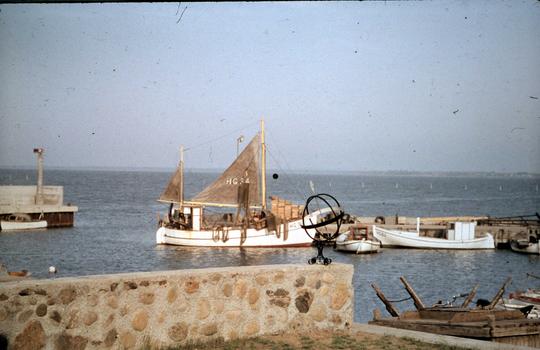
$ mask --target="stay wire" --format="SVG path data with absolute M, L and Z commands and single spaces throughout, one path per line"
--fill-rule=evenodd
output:
M 283 168 L 280 162 L 269 149 L 267 145 L 266 148 L 268 152 L 273 160 L 277 165 L 280 171 L 282 171 L 285 175 L 286 180 L 293 185 L 295 194 L 304 200 L 308 198 L 310 195 L 304 191 L 300 193 L 299 187 L 301 187 L 299 181 L 293 182 L 290 175 L 292 172 L 291 168 L 285 157 L 277 145 L 277 143 L 273 144 L 275 146 L 272 146 L 278 153 L 281 158 L 285 164 L 286 169 Z M 267 132 L 265 133 L 270 134 L 270 139 L 273 134 Z
M 299 188 L 298 183 L 293 181 L 289 173 L 284 169 L 283 168 L 280 163 L 268 147 L 266 149 L 268 154 L 269 154 L 272 159 L 276 164 L 280 172 L 282 172 L 283 176 L 285 179 L 285 181 L 291 185 L 296 196 L 297 196 L 301 199 L 307 198 L 304 194 L 300 192 Z
M 247 124 L 242 127 L 222 135 L 216 138 L 197 144 L 196 145 L 185 148 L 184 151 L 192 150 L 212 143 L 225 138 L 234 134 L 236 134 L 247 129 L 247 128 L 252 126 L 258 123 L 259 122 L 252 122 L 248 124 Z

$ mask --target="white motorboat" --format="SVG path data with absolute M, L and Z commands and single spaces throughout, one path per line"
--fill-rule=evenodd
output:
M 313 242 L 302 227 L 303 207 L 276 197 L 269 197 L 273 200 L 270 211 L 266 204 L 265 143 L 264 138 L 264 124 L 261 120 L 261 132 L 257 134 L 229 167 L 211 184 L 190 200 L 184 200 L 183 151 L 181 155 L 179 166 L 158 201 L 170 204 L 168 213 L 164 220 L 160 220 L 160 226 L 156 233 L 156 243 L 186 246 L 211 247 L 287 247 L 310 246 Z M 331 209 L 314 212 L 305 217 L 305 224 L 314 224 L 331 214 Z M 216 212 L 228 208 L 234 212 Z M 209 213 L 208 207 L 213 207 L 214 214 Z M 312 237 L 316 233 L 314 229 L 310 229 Z
M 369 239 L 367 232 L 367 228 L 351 227 L 349 231 L 343 233 L 338 236 L 335 243 L 335 249 L 339 251 L 350 252 L 358 254 L 377 253 L 380 248 L 380 242 L 373 239 Z
M 531 236 L 531 239 L 527 240 L 511 240 L 510 242 L 510 246 L 513 251 L 521 253 L 532 254 L 540 254 L 540 243 L 535 239 Z
M 456 222 L 453 229 L 447 230 L 446 238 L 438 238 L 422 236 L 419 229 L 415 232 L 385 229 L 373 225 L 373 236 L 380 241 L 383 247 L 398 247 L 413 248 L 436 249 L 494 249 L 495 245 L 494 240 L 492 235 L 488 233 L 483 237 L 475 238 L 474 234 L 475 223 Z
M 508 299 L 503 299 L 503 307 L 509 309 L 518 309 L 522 310 L 526 307 L 529 307 L 527 318 L 534 319 L 540 318 L 540 290 L 530 289 L 524 291 L 520 291 L 509 293 Z
M 47 227 L 47 220 L 32 220 L 30 216 L 26 214 L 13 214 L 5 219 L 0 220 L 0 227 L 2 231 L 24 230 L 41 229 Z

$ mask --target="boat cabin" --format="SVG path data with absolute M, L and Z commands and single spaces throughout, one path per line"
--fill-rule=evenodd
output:
M 450 229 L 448 230 L 447 239 L 450 240 L 471 240 L 475 238 L 475 232 L 476 222 L 456 222 L 450 224 Z

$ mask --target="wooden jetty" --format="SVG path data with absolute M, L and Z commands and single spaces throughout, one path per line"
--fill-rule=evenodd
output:
M 479 238 L 489 232 L 494 238 L 496 247 L 510 247 L 511 240 L 529 240 L 530 236 L 540 239 L 540 214 L 536 213 L 532 215 L 527 215 L 507 217 L 471 216 L 427 217 L 420 218 L 420 229 L 423 235 L 430 237 L 439 238 L 443 237 L 452 224 L 456 222 L 476 222 L 475 233 Z M 379 227 L 392 230 L 413 231 L 417 231 L 417 218 L 400 216 L 379 216 L 375 217 L 355 217 L 355 223 L 368 226 L 371 230 L 371 225 L 375 224 Z
M 467 307 L 476 295 L 477 285 L 468 293 L 462 296 L 466 297 L 463 303 L 457 307 L 451 304 L 437 304 L 427 308 L 421 299 L 404 277 L 400 279 L 414 303 L 416 310 L 401 313 L 376 285 L 372 283 L 372 287 L 392 317 L 388 318 L 383 318 L 379 309 L 374 310 L 374 319 L 368 323 L 371 324 L 438 334 L 485 340 L 502 343 L 540 348 L 540 319 L 527 319 L 525 311 L 497 309 L 495 307 L 503 295 L 506 288 L 512 279 L 508 278 L 491 301 L 477 302 L 484 305 L 472 309 Z
M 0 219 L 4 220 L 15 214 L 23 214 L 27 215 L 34 220 L 47 220 L 47 227 L 66 227 L 73 226 L 74 222 L 74 213 L 78 211 L 78 207 L 70 204 L 63 204 L 64 197 L 63 186 L 43 186 L 43 157 L 44 151 L 41 147 L 34 150 L 38 158 L 38 176 L 37 185 L 33 186 L 0 186 Z

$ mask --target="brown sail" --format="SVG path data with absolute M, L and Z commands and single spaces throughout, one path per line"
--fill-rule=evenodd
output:
M 211 205 L 238 206 L 239 188 L 242 184 L 249 184 L 249 193 L 247 197 L 249 200 L 249 206 L 261 206 L 261 199 L 259 193 L 259 173 L 260 163 L 259 140 L 259 135 L 256 135 L 230 166 L 225 171 L 219 178 L 192 199 L 188 203 L 192 204 Z
M 182 194 L 182 187 L 181 185 L 183 173 L 181 166 L 178 166 L 176 171 L 171 178 L 165 190 L 161 195 L 157 201 L 163 202 L 172 203 L 180 203 L 183 197 Z

